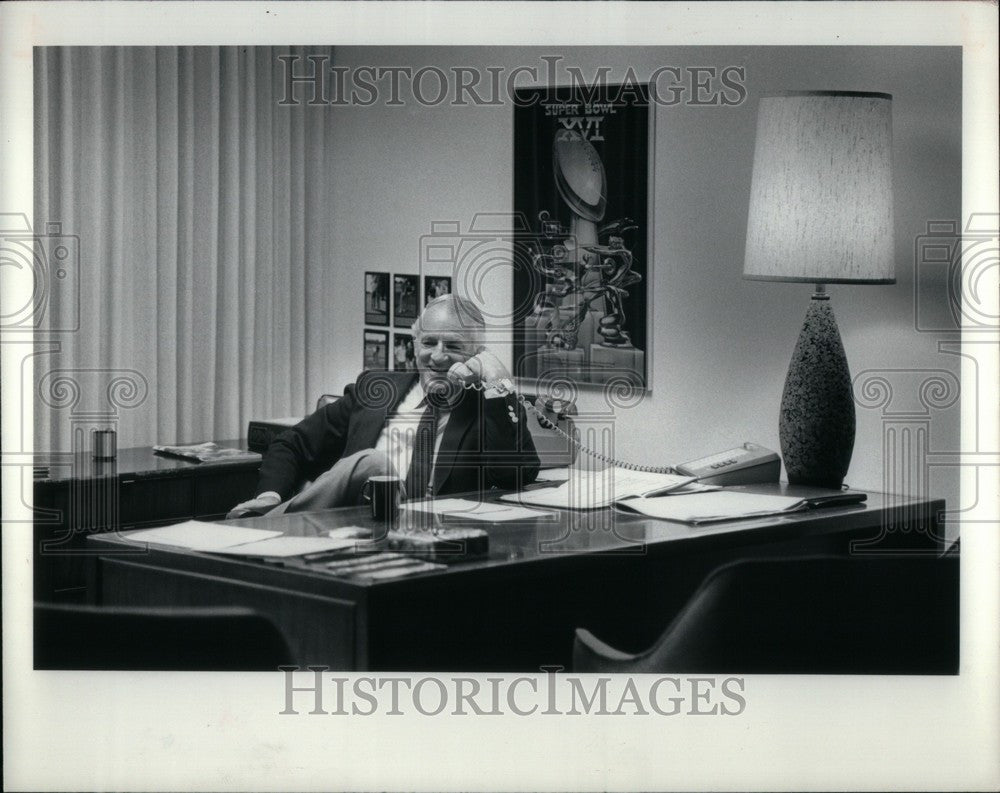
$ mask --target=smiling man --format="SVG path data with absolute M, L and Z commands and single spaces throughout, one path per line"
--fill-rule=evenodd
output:
M 263 459 L 256 497 L 235 507 L 227 516 L 232 518 L 275 511 L 301 511 L 357 504 L 365 479 L 376 474 L 396 474 L 404 480 L 407 497 L 414 498 L 461 492 L 484 492 L 491 488 L 516 489 L 534 481 L 539 465 L 523 408 L 509 392 L 511 382 L 507 369 L 483 344 L 485 326 L 481 312 L 473 303 L 455 295 L 445 295 L 430 302 L 413 326 L 417 372 L 365 372 L 345 390 L 345 397 L 320 409 L 273 441 Z

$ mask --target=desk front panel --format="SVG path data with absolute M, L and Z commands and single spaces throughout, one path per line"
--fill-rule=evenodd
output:
M 247 605 L 271 616 L 288 637 L 298 663 L 324 665 L 339 669 L 394 671 L 536 671 L 544 665 L 569 666 L 574 628 L 585 627 L 621 649 L 637 651 L 651 644 L 708 573 L 718 565 L 738 558 L 849 553 L 851 541 L 874 541 L 884 530 L 885 502 L 874 494 L 865 506 L 700 527 L 597 511 L 588 513 L 549 511 L 543 519 L 505 524 L 473 524 L 490 532 L 490 554 L 485 560 L 457 562 L 440 571 L 389 581 L 337 578 L 299 560 L 266 563 L 151 547 L 139 557 L 112 535 L 91 538 L 90 545 L 98 552 L 93 569 L 93 602 L 117 605 Z M 242 525 L 280 530 L 290 535 L 317 536 L 334 527 L 371 525 L 363 509 L 349 509 L 238 521 Z M 942 502 L 923 502 L 922 514 L 933 516 L 943 509 Z
M 356 638 L 359 601 L 311 592 L 291 586 L 249 575 L 240 576 L 228 571 L 191 569 L 182 565 L 167 563 L 155 556 L 130 558 L 111 555 L 97 559 L 100 602 L 106 605 L 142 607 L 178 607 L 241 606 L 251 608 L 267 616 L 282 628 L 294 658 L 302 665 L 318 664 L 337 669 L 365 668 L 366 658 L 355 655 L 360 644 Z

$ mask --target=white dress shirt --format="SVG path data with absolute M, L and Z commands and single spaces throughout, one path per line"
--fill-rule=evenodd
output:
M 418 379 L 399 403 L 395 412 L 387 421 L 375 444 L 375 450 L 386 453 L 398 476 L 405 482 L 412 458 L 414 442 L 417 428 L 426 408 L 422 403 L 425 395 Z M 434 453 L 430 481 L 433 481 L 433 469 L 443 437 L 443 432 L 451 412 L 442 410 L 439 415 L 434 446 Z
M 385 452 L 399 477 L 405 481 L 412 460 L 414 441 L 419 423 L 425 409 L 421 404 L 425 395 L 418 378 L 400 402 L 392 416 L 388 419 L 375 444 L 375 450 Z M 433 482 L 434 469 L 446 425 L 451 411 L 440 410 L 434 446 L 434 453 L 429 482 Z M 501 397 L 502 393 L 492 388 L 485 391 L 484 395 L 488 400 Z M 270 498 L 280 501 L 280 494 L 271 491 L 257 495 L 257 498 Z

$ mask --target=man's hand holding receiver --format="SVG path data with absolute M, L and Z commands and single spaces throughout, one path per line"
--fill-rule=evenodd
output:
M 467 388 L 481 383 L 485 389 L 485 396 L 489 398 L 498 397 L 513 390 L 513 383 L 509 372 L 500 360 L 495 355 L 484 348 L 476 355 L 464 361 L 452 365 L 448 372 L 448 377 L 458 383 Z

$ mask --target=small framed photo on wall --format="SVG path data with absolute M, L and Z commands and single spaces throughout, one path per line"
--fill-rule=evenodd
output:
M 432 300 L 445 295 L 451 294 L 452 290 L 452 278 L 449 276 L 430 276 L 424 276 L 424 306 Z
M 364 371 L 384 371 L 388 369 L 388 358 L 389 336 L 388 331 L 366 330 L 364 332 L 363 367 Z
M 417 275 L 394 275 L 394 326 L 409 328 L 418 317 L 419 309 L 419 279 Z
M 393 336 L 393 369 L 396 371 L 417 371 L 415 356 L 414 339 L 412 334 L 395 332 Z
M 389 272 L 365 272 L 365 324 L 387 326 L 389 322 Z

